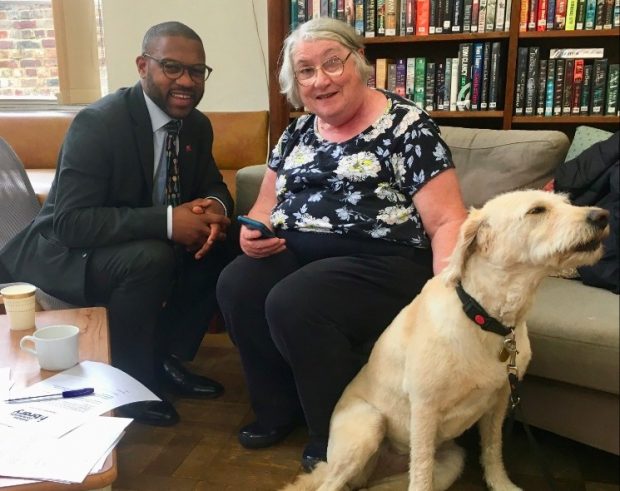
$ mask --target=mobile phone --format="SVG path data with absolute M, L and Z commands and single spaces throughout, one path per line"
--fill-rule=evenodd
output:
M 268 228 L 265 224 L 261 222 L 242 215 L 238 215 L 237 218 L 238 222 L 253 230 L 259 230 L 261 233 L 263 238 L 270 238 L 275 237 L 274 232 Z

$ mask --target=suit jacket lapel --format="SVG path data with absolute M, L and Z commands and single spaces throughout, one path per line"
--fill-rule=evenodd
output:
M 129 90 L 129 109 L 133 122 L 134 134 L 142 168 L 149 195 L 151 197 L 153 190 L 154 156 L 153 149 L 153 134 L 152 125 L 140 83 L 138 83 Z

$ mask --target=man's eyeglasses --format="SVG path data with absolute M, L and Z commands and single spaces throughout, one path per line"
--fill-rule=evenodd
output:
M 158 59 L 144 52 L 142 56 L 150 59 L 158 63 L 166 77 L 172 80 L 176 80 L 180 78 L 186 70 L 191 78 L 198 83 L 202 83 L 208 79 L 213 70 L 212 68 L 204 64 L 186 65 L 178 61 L 165 59 Z
M 306 66 L 299 69 L 294 72 L 296 79 L 301 86 L 309 86 L 313 84 L 318 72 L 319 68 L 327 75 L 331 77 L 335 77 L 339 76 L 343 73 L 345 64 L 346 62 L 353 52 L 351 50 L 348 55 L 343 59 L 336 56 L 329 58 L 321 64 L 316 66 Z

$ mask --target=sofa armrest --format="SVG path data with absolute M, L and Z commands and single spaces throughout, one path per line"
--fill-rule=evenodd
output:
M 267 167 L 265 163 L 260 165 L 252 165 L 239 169 L 236 174 L 236 214 L 245 215 L 250 209 L 256 200 L 259 193 L 261 183 Z

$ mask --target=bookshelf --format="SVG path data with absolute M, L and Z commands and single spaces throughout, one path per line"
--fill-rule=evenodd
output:
M 509 30 L 480 33 L 460 33 L 372 37 L 364 39 L 367 58 L 372 61 L 378 58 L 405 58 L 409 56 L 426 56 L 438 59 L 456 55 L 459 43 L 480 42 L 500 42 L 502 48 L 503 92 L 503 106 L 501 110 L 473 111 L 430 111 L 431 117 L 440 124 L 455 126 L 478 127 L 497 129 L 556 129 L 564 132 L 571 138 L 577 125 L 588 125 L 611 131 L 619 130 L 620 116 L 616 115 L 584 115 L 528 116 L 514 115 L 518 48 L 523 47 L 540 46 L 541 58 L 547 57 L 551 48 L 604 48 L 609 63 L 619 63 L 620 28 L 600 30 L 560 30 L 519 32 L 521 5 L 520 0 L 514 0 L 511 6 Z M 291 118 L 299 116 L 302 112 L 294 111 L 280 93 L 277 77 L 279 56 L 283 40 L 289 31 L 291 0 L 268 0 L 268 28 L 270 84 L 269 93 L 270 127 L 270 146 L 274 145 Z

